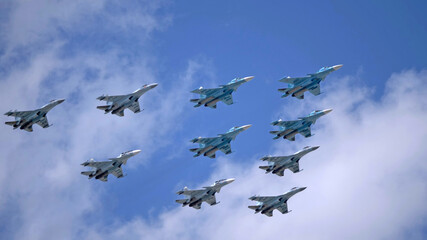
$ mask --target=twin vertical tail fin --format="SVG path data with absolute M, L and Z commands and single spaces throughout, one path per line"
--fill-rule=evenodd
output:
M 249 206 L 247 207 L 254 210 L 258 209 L 259 206 L 255 205 L 253 206 Z
M 185 205 L 187 203 L 187 199 L 179 199 L 175 201 L 178 203 L 183 204 Z
M 15 127 L 18 122 L 19 121 L 11 121 L 9 122 L 5 122 L 6 125 L 14 126 Z
M 193 148 L 189 150 L 192 152 L 198 152 L 199 148 Z
M 91 176 L 93 172 L 91 171 L 85 171 L 81 172 L 82 175 L 89 176 L 90 177 Z

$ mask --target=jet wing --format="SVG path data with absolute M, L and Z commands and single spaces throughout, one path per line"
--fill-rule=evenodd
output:
M 255 197 L 251 197 L 250 200 L 261 202 L 266 202 L 271 201 L 277 198 L 278 197 L 268 196 L 261 197 L 259 196 L 253 196 Z
M 232 94 L 230 94 L 232 93 L 228 94 L 221 98 L 221 99 L 225 104 L 229 105 L 233 104 Z
M 289 77 L 285 77 L 278 81 L 280 81 L 286 83 L 295 85 L 303 81 L 308 79 L 309 78 L 311 77 L 299 77 L 293 78 Z
M 277 210 L 281 212 L 283 214 L 288 213 L 288 208 L 287 203 L 284 203 L 284 204 L 278 207 L 277 206 Z
M 266 157 L 264 157 L 260 160 L 271 162 L 278 162 L 283 161 L 291 158 L 288 156 L 271 157 L 268 156 Z
M 206 191 L 204 190 L 182 190 L 178 192 L 178 194 L 183 195 L 189 196 L 193 196 L 204 193 Z
M 120 178 L 124 176 L 122 171 L 121 167 L 117 167 L 117 168 L 110 172 L 110 173 L 114 175 L 115 177 Z
M 299 166 L 298 162 L 297 164 L 296 162 L 295 164 L 289 167 L 288 169 L 294 173 L 299 172 L 300 171 Z
M 194 143 L 205 144 L 205 145 L 210 143 L 219 137 L 211 137 L 209 138 L 196 138 L 192 140 Z
M 44 117 L 40 119 L 37 123 L 39 125 L 44 128 L 45 128 L 49 127 L 49 124 L 47 118 L 48 117 Z
M 291 126 L 300 121 L 302 120 L 293 120 L 291 121 L 280 121 L 280 122 L 278 121 L 273 123 L 273 125 L 277 125 L 282 126 L 286 128 L 287 128 Z
M 129 109 L 130 110 L 135 113 L 137 113 L 141 111 L 140 108 L 139 102 L 137 101 L 133 103 L 132 104 L 132 105 L 128 107 Z
M 309 89 L 307 90 L 310 92 L 314 95 L 316 96 L 320 94 L 321 93 L 320 90 L 320 86 L 321 85 L 317 84 L 315 85 Z
M 197 89 L 196 89 L 191 92 L 193 93 L 200 94 L 208 96 L 214 95 L 217 92 L 221 91 L 222 88 L 212 88 L 208 89 L 201 88 Z
M 228 144 L 222 146 L 218 149 L 220 150 L 226 154 L 230 154 L 232 152 L 231 147 L 231 146 L 228 142 Z
M 92 161 L 88 161 L 90 162 L 86 162 L 81 165 L 86 166 L 97 168 L 97 169 L 100 168 L 105 167 L 103 166 L 110 165 L 111 163 L 111 161 L 102 161 L 98 162 Z
M 114 96 L 101 96 L 97 98 L 98 100 L 103 101 L 112 102 L 116 102 L 121 100 L 127 97 L 127 95 L 118 95 Z
M 5 115 L 10 116 L 18 117 L 20 118 L 24 118 L 35 113 L 37 111 L 31 110 L 33 111 L 10 111 L 6 113 L 5 114 Z
M 213 205 L 217 204 L 216 199 L 216 198 L 214 195 L 212 196 L 204 201 L 206 201 L 206 203 L 208 203 L 209 205 Z
M 312 128 L 308 127 L 304 129 L 299 131 L 299 133 L 305 137 L 309 137 L 312 136 L 311 133 L 311 129 Z

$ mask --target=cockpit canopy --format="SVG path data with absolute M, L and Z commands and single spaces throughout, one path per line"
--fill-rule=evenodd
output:
M 215 184 L 220 183 L 225 181 L 227 179 L 223 179 L 215 181 Z
M 236 130 L 238 127 L 239 126 L 235 126 L 235 127 L 230 128 L 228 132 L 232 132 Z
M 318 72 L 322 72 L 328 69 L 330 67 L 324 66 L 326 67 L 322 67 L 321 70 L 320 68 Z

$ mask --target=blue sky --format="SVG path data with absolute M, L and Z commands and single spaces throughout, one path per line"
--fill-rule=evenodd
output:
M 363 172 L 367 165 L 359 159 L 368 156 L 366 161 L 378 161 L 381 151 L 373 147 L 381 145 L 389 149 L 401 140 L 392 141 L 398 132 L 403 132 L 412 144 L 406 148 L 406 142 L 391 158 L 413 154 L 415 160 L 427 156 L 427 151 L 420 149 L 426 139 L 427 129 L 421 126 L 418 132 L 407 126 L 426 120 L 425 90 L 427 23 L 424 13 L 427 5 L 424 1 L 389 1 L 385 3 L 366 1 L 312 1 L 296 2 L 224 1 L 94 2 L 90 4 L 78 1 L 71 3 L 52 1 L 29 2 L 9 1 L 0 8 L 4 20 L 0 27 L 0 97 L 4 103 L 0 110 L 5 112 L 11 109 L 25 110 L 41 106 L 53 98 L 67 98 L 65 102 L 47 115 L 53 126 L 48 129 L 35 128 L 34 133 L 13 131 L 7 126 L 2 127 L 0 145 L 4 167 L 0 181 L 0 237 L 18 239 L 30 236 L 35 239 L 47 239 L 62 235 L 70 238 L 115 238 L 138 239 L 144 236 L 154 239 L 166 239 L 168 234 L 183 239 L 200 237 L 200 230 L 192 228 L 184 234 L 178 230 L 185 223 L 200 222 L 204 231 L 210 233 L 215 222 L 225 235 L 211 234 L 213 239 L 229 236 L 244 237 L 236 234 L 247 230 L 254 215 L 247 208 L 247 198 L 253 194 L 279 194 L 297 185 L 309 185 L 307 191 L 326 190 L 323 196 L 338 196 L 328 187 L 331 181 L 355 187 L 334 202 L 324 197 L 318 201 L 329 206 L 342 206 L 340 213 L 346 213 L 345 206 L 353 202 L 347 198 L 369 185 L 368 192 L 373 192 L 369 210 L 375 209 L 375 203 L 401 196 L 400 183 L 412 183 L 422 189 L 411 191 L 413 207 L 400 221 L 389 223 L 394 232 L 381 225 L 372 230 L 361 223 L 368 217 L 360 213 L 355 231 L 367 232 L 360 238 L 422 239 L 425 235 L 427 211 L 425 207 L 417 212 L 415 207 L 426 200 L 427 165 L 419 160 L 406 164 L 420 170 L 409 179 L 405 176 L 408 169 L 401 169 L 399 159 L 394 160 L 374 179 L 375 172 Z M 262 156 L 269 154 L 290 154 L 306 145 L 320 145 L 319 153 L 314 153 L 311 165 L 303 173 L 281 178 L 264 175 L 257 167 Z M 236 177 L 236 183 L 218 196 L 222 204 L 198 212 L 191 209 L 181 209 L 175 202 L 177 190 L 185 186 L 192 188 L 203 186 L 217 179 Z M 309 139 L 298 137 L 296 142 L 273 141 L 269 131 L 274 129 L 269 123 L 279 118 L 290 119 L 304 115 L 318 108 L 333 108 L 338 110 L 319 120 L 312 131 L 317 135 Z M 321 87 L 324 94 L 317 97 L 307 94 L 303 101 L 292 98 L 281 99 L 277 89 L 285 85 L 277 81 L 284 76 L 300 76 L 317 71 L 320 67 L 343 64 L 343 68 L 329 76 Z M 108 183 L 88 180 L 78 173 L 84 169 L 78 164 L 90 158 L 102 160 L 132 149 L 142 149 L 141 153 L 123 169 L 128 175 L 120 180 L 110 177 Z M 141 98 L 143 112 L 138 114 L 126 112 L 124 118 L 104 114 L 96 109 L 96 97 L 102 94 L 124 94 L 152 81 L 160 84 Z M 233 96 L 235 104 L 228 106 L 219 102 L 217 109 L 193 108 L 189 100 L 197 96 L 189 92 L 199 86 L 213 87 L 243 76 L 256 76 L 252 81 L 241 86 Z M 252 128 L 240 134 L 232 144 L 232 155 L 217 154 L 217 159 L 194 158 L 188 149 L 195 147 L 188 141 L 197 136 L 209 137 L 245 124 L 253 124 Z M 254 236 L 277 232 L 277 226 L 308 217 L 303 210 L 310 201 L 301 197 L 292 201 L 292 208 L 302 207 L 285 216 L 276 214 L 272 223 L 259 216 L 254 220 L 272 224 L 262 227 Z M 237 208 L 235 216 L 250 219 L 233 233 L 217 219 L 227 218 Z M 391 218 L 387 211 L 395 211 L 393 202 L 374 213 L 378 221 Z M 354 168 L 363 170 L 360 177 L 347 182 L 337 169 L 353 172 Z M 321 231 L 322 238 L 348 237 L 344 230 L 340 233 Z M 390 124 L 395 132 L 376 130 Z M 338 219 L 346 215 L 330 216 L 331 226 Z M 355 132 L 352 139 L 343 138 L 350 132 Z M 403 108 L 409 115 L 397 116 Z M 56 218 L 69 220 L 60 225 Z M 340 164 L 348 156 L 348 166 Z M 317 212 L 319 222 L 325 213 Z M 48 220 L 53 212 L 57 217 Z M 53 223 L 57 230 L 49 230 Z M 309 234 L 302 238 L 313 239 Z M 371 123 L 370 116 L 378 122 Z

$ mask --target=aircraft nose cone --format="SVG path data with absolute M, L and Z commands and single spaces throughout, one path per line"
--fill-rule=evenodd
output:
M 235 181 L 235 178 L 229 178 L 231 179 L 227 179 L 227 184 L 231 183 Z
M 136 155 L 140 153 L 142 151 L 140 150 L 135 150 L 131 152 L 134 154 L 132 155 Z
M 154 83 L 149 86 L 152 88 L 154 88 L 158 86 L 158 83 Z
M 327 109 L 323 111 L 325 114 L 329 113 L 334 109 Z
M 343 66 L 341 63 L 340 65 L 336 65 L 332 67 L 335 71 L 339 69 Z
M 57 102 L 58 100 L 58 104 L 59 104 L 65 101 L 65 99 L 58 99 Z
M 301 191 L 305 190 L 307 187 L 301 187 Z
M 320 146 L 315 146 L 314 145 L 313 150 L 317 150 Z
M 247 76 L 249 77 L 245 77 L 244 80 L 247 82 L 253 79 L 255 77 L 253 76 Z
M 240 128 L 243 128 L 245 130 L 249 129 L 252 125 L 250 124 L 246 125 L 245 125 Z

